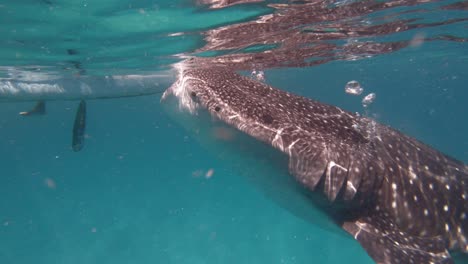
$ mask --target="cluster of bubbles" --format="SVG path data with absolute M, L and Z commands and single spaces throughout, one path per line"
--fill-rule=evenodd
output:
M 366 107 L 370 105 L 375 100 L 376 96 L 376 94 L 375 93 L 371 93 L 367 95 L 362 99 L 362 103 L 363 107 Z
M 251 73 L 251 77 L 256 80 L 259 81 L 264 82 L 265 80 L 265 76 L 263 71 L 259 70 L 260 71 L 254 70 Z
M 345 85 L 345 92 L 352 95 L 360 95 L 363 93 L 364 89 L 360 84 L 358 81 L 352 80 Z M 369 93 L 369 94 L 365 96 L 362 100 L 362 103 L 363 107 L 367 107 L 375 101 L 376 95 L 375 93 Z
M 358 123 L 354 124 L 353 127 L 355 130 L 363 134 L 366 138 L 370 140 L 374 138 L 376 134 L 376 123 L 373 118 L 369 118 L 369 111 L 368 106 L 373 103 L 376 98 L 376 93 L 370 93 L 363 97 L 361 102 L 364 109 L 365 107 L 364 116 L 362 116 L 358 113 L 356 113 Z M 353 80 L 347 83 L 345 87 L 345 93 L 353 95 L 361 95 L 365 89 L 357 81 Z
M 361 87 L 360 83 L 354 80 L 352 80 L 348 82 L 345 87 L 345 92 L 349 94 L 355 95 L 359 95 L 362 94 L 363 90 L 365 90 Z

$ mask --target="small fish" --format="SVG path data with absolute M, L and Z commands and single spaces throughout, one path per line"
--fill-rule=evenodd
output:
M 38 101 L 34 107 L 29 111 L 20 112 L 19 114 L 24 116 L 37 115 L 44 115 L 46 112 L 46 105 L 44 101 L 40 100 L 41 101 Z
M 73 151 L 77 152 L 81 150 L 83 148 L 84 144 L 85 137 L 86 119 L 86 102 L 83 100 L 81 100 L 79 106 L 78 106 L 75 118 L 74 123 L 72 135 L 72 147 Z
M 449 250 L 468 252 L 468 186 L 468 166 L 398 131 L 369 119 L 345 111 L 337 107 L 325 104 L 271 87 L 266 84 L 240 75 L 228 68 L 182 69 L 178 81 L 165 92 L 163 98 L 173 95 L 178 99 L 180 107 L 194 114 L 200 109 L 205 109 L 218 119 L 259 140 L 267 143 L 288 156 L 290 172 L 300 184 L 311 191 L 322 191 L 329 200 L 336 203 L 340 202 L 346 205 L 346 209 L 334 216 L 343 228 L 354 237 L 377 263 L 453 263 Z

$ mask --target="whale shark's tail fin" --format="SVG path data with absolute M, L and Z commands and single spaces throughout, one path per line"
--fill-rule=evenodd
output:
M 44 115 L 46 112 L 46 106 L 45 101 L 41 100 L 36 103 L 36 105 L 29 111 L 24 111 L 19 113 L 19 114 L 24 116 L 37 115 Z

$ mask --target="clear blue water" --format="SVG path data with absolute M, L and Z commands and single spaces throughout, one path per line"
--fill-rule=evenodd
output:
M 240 169 L 237 164 L 253 164 L 242 155 L 220 157 L 218 149 L 204 145 L 160 104 L 160 94 L 140 97 L 88 101 L 88 115 L 85 147 L 79 153 L 71 150 L 71 134 L 77 101 L 53 101 L 47 103 L 47 115 L 24 118 L 17 113 L 31 108 L 35 102 L 8 101 L 0 103 L 0 263 L 16 264 L 31 263 L 63 264 L 88 263 L 373 263 L 358 243 L 337 227 L 325 227 L 298 217 L 266 195 L 241 174 L 268 172 L 269 163 Z M 120 74 L 145 74 L 171 69 L 171 63 L 181 60 L 175 54 L 189 54 L 204 46 L 203 31 L 213 28 L 248 21 L 273 10 L 264 3 L 239 5 L 220 9 L 209 9 L 192 1 L 99 1 L 99 4 L 87 1 L 8 1 L 0 4 L 0 63 L 3 77 L 7 78 L 12 68 L 26 70 L 34 67 L 63 76 L 80 78 Z M 355 60 L 337 60 L 312 67 L 297 67 L 264 69 L 268 84 L 353 111 L 361 112 L 417 138 L 462 161 L 468 162 L 468 125 L 466 121 L 468 94 L 468 43 L 460 41 L 438 40 L 425 42 L 420 46 L 410 46 L 394 52 Z M 454 35 L 467 39 L 468 22 L 457 23 L 373 37 L 382 41 L 407 40 L 421 31 L 425 36 Z M 344 93 L 344 85 L 351 80 L 359 80 L 366 92 L 375 92 L 378 97 L 367 111 L 362 108 L 360 98 Z M 468 17 L 467 10 L 434 10 L 424 15 L 427 22 Z M 372 15 L 387 16 L 416 7 L 402 7 Z M 67 49 L 78 50 L 76 55 L 67 54 Z M 81 61 L 79 69 L 70 61 Z M 435 3 L 421 6 L 430 10 Z M 214 174 L 210 177 L 204 177 L 210 169 Z M 179 32 L 186 33 L 179 36 L 168 36 Z

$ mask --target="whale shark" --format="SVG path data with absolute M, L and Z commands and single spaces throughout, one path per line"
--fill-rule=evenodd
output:
M 178 102 L 179 108 L 197 116 L 199 111 L 206 111 L 213 117 L 278 150 L 287 157 L 288 169 L 296 182 L 309 192 L 322 193 L 331 202 L 338 205 L 339 213 L 333 215 L 337 223 L 357 241 L 376 263 L 453 263 L 451 252 L 468 253 L 468 222 L 467 218 L 468 208 L 467 196 L 468 166 L 397 130 L 368 118 L 323 103 L 272 87 L 264 83 L 239 74 L 228 67 L 198 68 L 180 68 L 177 81 L 164 92 L 161 101 L 173 96 Z

